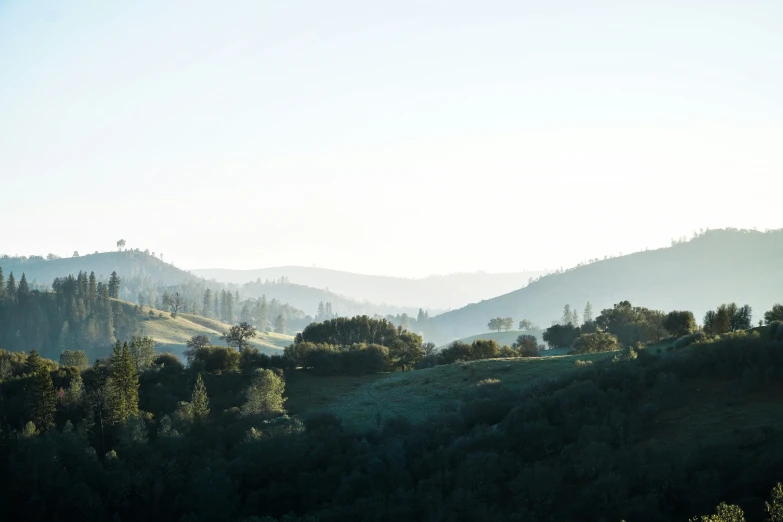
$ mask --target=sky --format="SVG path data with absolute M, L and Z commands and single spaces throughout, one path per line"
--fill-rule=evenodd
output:
M 407 1 L 148 1 L 0 1 L 0 254 L 15 255 L 107 251 L 124 238 L 128 247 L 153 250 L 182 268 L 252 268 L 299 265 L 411 277 L 466 271 L 507 272 L 572 266 L 584 260 L 668 245 L 670 240 L 703 228 L 780 228 L 783 158 L 783 3 L 755 1 Z

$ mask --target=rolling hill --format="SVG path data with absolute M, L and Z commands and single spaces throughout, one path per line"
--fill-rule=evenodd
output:
M 4 256 L 0 258 L 0 264 L 6 277 L 13 272 L 18 279 L 24 272 L 29 283 L 35 282 L 44 286 L 50 285 L 55 278 L 69 275 L 76 275 L 79 271 L 94 272 L 99 280 L 107 280 L 112 272 L 116 271 L 123 278 L 139 277 L 152 279 L 156 283 L 166 286 L 178 285 L 199 279 L 196 276 L 143 252 L 132 250 L 119 252 L 104 252 L 76 257 L 47 260 L 41 257 L 20 258 Z
M 274 298 L 315 316 L 320 302 L 331 302 L 335 314 L 342 316 L 365 315 L 372 316 L 376 314 L 384 316 L 388 314 L 395 315 L 405 313 L 415 318 L 418 308 L 374 304 L 368 301 L 361 302 L 335 293 L 331 291 L 293 283 L 268 282 L 252 282 L 243 285 L 241 292 L 244 296 L 256 298 L 266 294 L 267 299 Z
M 431 321 L 439 333 L 439 342 L 444 343 L 452 339 L 466 337 L 485 330 L 489 318 L 510 316 L 517 320 L 525 318 L 541 325 L 547 325 L 561 317 L 564 305 L 569 304 L 581 313 L 586 303 L 591 302 L 595 314 L 623 300 L 629 300 L 632 304 L 660 310 L 684 309 L 692 311 L 700 321 L 706 311 L 726 301 L 752 305 L 756 322 L 775 302 L 783 301 L 783 272 L 780 268 L 783 257 L 783 230 L 760 232 L 728 229 L 709 231 L 692 240 L 666 248 L 609 259 L 543 277 L 522 289 L 436 316 Z
M 187 341 L 192 337 L 198 335 L 206 335 L 214 345 L 225 345 L 220 336 L 229 330 L 230 326 L 221 322 L 199 316 L 184 314 L 179 314 L 175 319 L 168 314 L 143 306 L 138 309 L 137 316 L 140 320 L 139 329 L 141 335 L 151 336 L 154 340 L 157 352 L 169 352 L 181 356 L 186 347 Z M 259 332 L 255 338 L 251 340 L 250 344 L 267 354 L 281 354 L 284 347 L 292 343 L 294 337 L 286 335 L 268 332 Z M 133 313 L 136 304 L 124 301 L 119 301 L 125 309 L 126 313 Z M 153 311 L 153 317 L 149 316 L 149 311 Z
M 475 301 L 496 296 L 525 286 L 530 279 L 543 275 L 547 271 L 523 271 L 516 273 L 491 274 L 482 272 L 449 274 L 444 276 L 433 276 L 417 279 L 359 274 L 335 270 L 296 266 L 288 266 L 253 270 L 201 269 L 190 270 L 194 274 L 209 279 L 237 284 L 242 284 L 254 281 L 276 280 L 285 277 L 292 283 L 327 290 L 360 302 L 367 301 L 381 305 L 429 309 L 431 315 L 435 312 L 456 308 Z

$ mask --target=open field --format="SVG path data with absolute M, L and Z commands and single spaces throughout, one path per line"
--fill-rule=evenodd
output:
M 390 417 L 402 416 L 413 422 L 422 422 L 434 413 L 457 410 L 464 394 L 482 380 L 491 378 L 500 380 L 503 385 L 512 390 L 518 390 L 539 380 L 555 377 L 569 371 L 578 371 L 575 362 L 579 360 L 590 361 L 601 360 L 613 356 L 615 352 L 583 355 L 482 360 L 463 364 L 458 363 L 410 372 L 400 372 L 352 377 L 320 377 L 300 372 L 290 378 L 287 384 L 286 395 L 289 399 L 286 406 L 292 414 L 305 414 L 316 411 L 329 411 L 343 419 L 344 425 L 356 428 L 369 428 Z

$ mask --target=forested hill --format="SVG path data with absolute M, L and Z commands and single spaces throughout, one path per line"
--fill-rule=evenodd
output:
M 545 271 L 526 271 L 497 274 L 480 272 L 451 274 L 443 276 L 432 276 L 418 279 L 360 274 L 342 271 L 310 267 L 289 266 L 254 270 L 203 269 L 191 271 L 196 275 L 229 283 L 242 284 L 252 281 L 278 280 L 283 277 L 293 283 L 331 291 L 355 300 L 405 307 L 422 308 L 432 311 L 454 309 L 469 303 L 499 295 L 523 287 L 530 279 L 543 275 Z
M 18 279 L 24 272 L 28 282 L 43 285 L 50 285 L 55 278 L 70 275 L 76 276 L 79 271 L 94 272 L 99 280 L 107 280 L 112 272 L 116 271 L 123 279 L 136 278 L 144 279 L 148 278 L 157 284 L 168 286 L 178 285 L 197 280 L 198 277 L 161 260 L 150 254 L 135 250 L 128 250 L 120 252 L 106 252 L 67 258 L 46 259 L 38 256 L 22 257 L 0 256 L 0 266 L 7 277 L 12 271 Z
M 319 304 L 329 302 L 336 315 L 342 316 L 365 315 L 371 316 L 378 315 L 395 315 L 404 313 L 414 317 L 418 310 L 417 308 L 375 304 L 366 301 L 362 302 L 325 290 L 278 280 L 271 282 L 254 282 L 245 284 L 241 291 L 242 295 L 253 298 L 257 298 L 263 295 L 270 296 L 313 315 L 316 314 Z
M 692 311 L 700 321 L 707 310 L 727 301 L 750 305 L 754 311 L 754 322 L 761 318 L 761 313 L 783 297 L 783 271 L 780 266 L 783 255 L 783 230 L 760 232 L 729 229 L 709 231 L 692 240 L 654 251 L 646 251 L 602 261 L 542 277 L 525 288 L 434 317 L 432 322 L 442 336 L 448 339 L 459 338 L 486 331 L 488 320 L 494 317 L 511 317 L 516 321 L 525 318 L 545 327 L 562 316 L 564 305 L 568 304 L 581 313 L 589 300 L 595 313 L 620 301 L 629 300 L 632 304 L 662 310 L 682 309 Z

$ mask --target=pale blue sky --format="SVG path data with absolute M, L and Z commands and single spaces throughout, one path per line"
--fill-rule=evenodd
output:
M 180 267 L 252 268 L 296 264 L 405 276 L 475 270 L 504 271 L 572 265 L 584 259 L 668 244 L 670 238 L 704 227 L 779 227 L 783 164 L 783 2 L 612 2 L 308 1 L 182 2 L 30 1 L 0 1 L 0 253 L 15 254 L 107 250 L 122 236 L 130 246 L 162 252 Z

